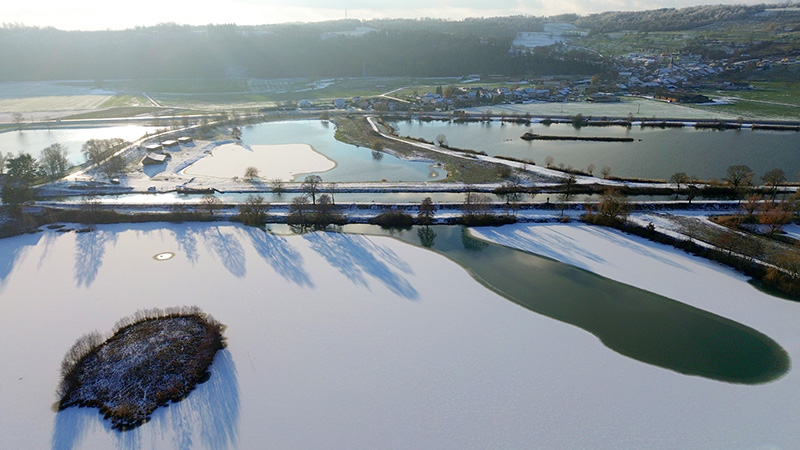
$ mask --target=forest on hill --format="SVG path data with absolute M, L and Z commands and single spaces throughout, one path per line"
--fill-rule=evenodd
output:
M 92 31 L 66 31 L 7 24 L 0 27 L 0 81 L 33 81 L 37 80 L 249 77 L 256 78 L 391 76 L 463 76 L 469 74 L 495 74 L 517 77 L 544 75 L 589 75 L 606 71 L 609 63 L 596 52 L 580 46 L 556 46 L 529 48 L 514 47 L 512 43 L 520 32 L 543 32 L 545 23 L 560 22 L 571 23 L 592 33 L 620 30 L 678 30 L 752 18 L 771 6 L 716 5 L 634 12 L 613 12 L 581 16 L 570 14 L 552 17 L 517 16 L 458 20 L 418 19 L 346 20 L 254 26 L 219 25 L 189 26 L 170 24 L 122 30 Z
M 591 74 L 597 72 L 602 60 L 585 52 L 543 50 L 518 54 L 509 53 L 510 38 L 487 38 L 473 34 L 441 32 L 434 27 L 389 27 L 359 36 L 321 34 L 319 25 L 286 26 L 275 29 L 229 25 L 198 27 L 165 25 L 119 31 L 80 32 L 30 28 L 0 28 L 0 78 L 4 81 L 68 79 L 250 77 L 264 78 L 381 76 L 456 76 L 474 73 L 496 73 L 521 76 L 544 74 Z

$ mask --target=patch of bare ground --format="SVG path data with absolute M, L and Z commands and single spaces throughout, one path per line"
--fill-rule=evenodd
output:
M 112 422 L 112 427 L 124 430 L 136 427 L 148 421 L 152 412 L 161 405 L 182 400 L 199 384 L 210 377 L 208 370 L 217 351 L 225 347 L 223 335 L 224 326 L 195 307 L 182 307 L 165 310 L 144 310 L 118 322 L 112 335 L 105 340 L 97 331 L 80 338 L 68 352 L 62 364 L 62 381 L 58 391 L 58 410 L 74 406 L 99 408 L 100 412 Z

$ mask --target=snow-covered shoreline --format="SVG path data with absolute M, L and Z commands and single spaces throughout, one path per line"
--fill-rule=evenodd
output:
M 732 269 L 700 257 L 693 256 L 667 245 L 656 243 L 612 229 L 575 223 L 563 224 L 536 224 L 526 223 L 494 228 L 474 228 L 469 231 L 476 237 L 544 256 L 620 282 L 662 295 L 748 325 L 773 337 L 782 336 L 789 342 L 796 343 L 798 339 L 795 327 L 783 321 L 783 317 L 800 313 L 800 303 L 774 297 L 757 289 L 748 282 L 748 278 Z

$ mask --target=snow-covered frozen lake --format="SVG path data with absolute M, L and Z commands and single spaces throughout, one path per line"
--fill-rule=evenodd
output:
M 490 239 L 543 254 L 567 264 L 475 240 L 457 228 L 416 229 L 397 236 L 323 233 L 283 236 L 220 222 L 216 224 L 146 224 L 103 226 L 90 233 L 45 233 L 0 239 L 0 448 L 110 449 L 186 448 L 791 448 L 798 442 L 800 377 L 787 365 L 800 354 L 800 305 L 761 293 L 732 271 L 670 249 L 613 232 L 572 225 L 520 225 L 474 231 Z M 228 348 L 217 355 L 210 379 L 182 402 L 157 410 L 152 421 L 130 432 L 112 431 L 95 409 L 52 410 L 62 357 L 77 338 L 91 330 L 107 331 L 119 319 L 140 309 L 195 304 L 227 325 Z M 754 384 L 730 374 L 724 382 L 699 360 L 682 367 L 681 357 L 701 347 L 711 362 L 788 356 L 763 370 L 763 383 Z M 695 342 L 682 348 L 664 343 L 674 354 L 660 358 L 647 349 L 630 348 L 601 324 L 618 320 L 611 315 L 646 318 L 651 310 L 682 318 L 664 329 L 650 318 L 614 324 L 621 334 L 641 335 L 644 343 L 668 335 L 666 341 Z M 461 267 L 485 258 L 486 265 L 509 262 L 531 278 L 508 271 L 508 286 L 486 287 L 469 273 L 493 280 L 491 274 Z M 716 339 L 694 336 L 679 327 L 684 322 L 717 330 Z M 616 283 L 576 267 L 634 283 L 650 292 Z M 549 310 L 560 289 L 569 310 Z M 518 304 L 498 294 L 529 292 Z M 751 352 L 737 354 L 726 336 Z M 175 256 L 162 262 L 152 257 L 165 251 Z

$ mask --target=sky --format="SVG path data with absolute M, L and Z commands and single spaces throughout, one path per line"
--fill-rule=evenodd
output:
M 110 2 L 106 0 L 29 0 L 18 2 L 6 2 L 0 9 L 0 23 L 44 27 L 53 27 L 64 30 L 91 30 L 122 29 L 168 23 L 191 25 L 222 24 L 253 25 L 292 22 L 313 22 L 349 18 L 361 19 L 400 18 L 437 18 L 458 20 L 469 17 L 488 17 L 516 15 L 549 16 L 564 13 L 587 14 L 606 11 L 628 11 L 725 3 L 730 4 L 759 3 L 763 0 L 563 0 L 558 1 L 534 0 L 397 0 L 390 2 L 375 0 L 296 0 L 289 2 L 282 0 L 232 0 L 208 2 L 193 0 L 141 0 L 134 2 Z

